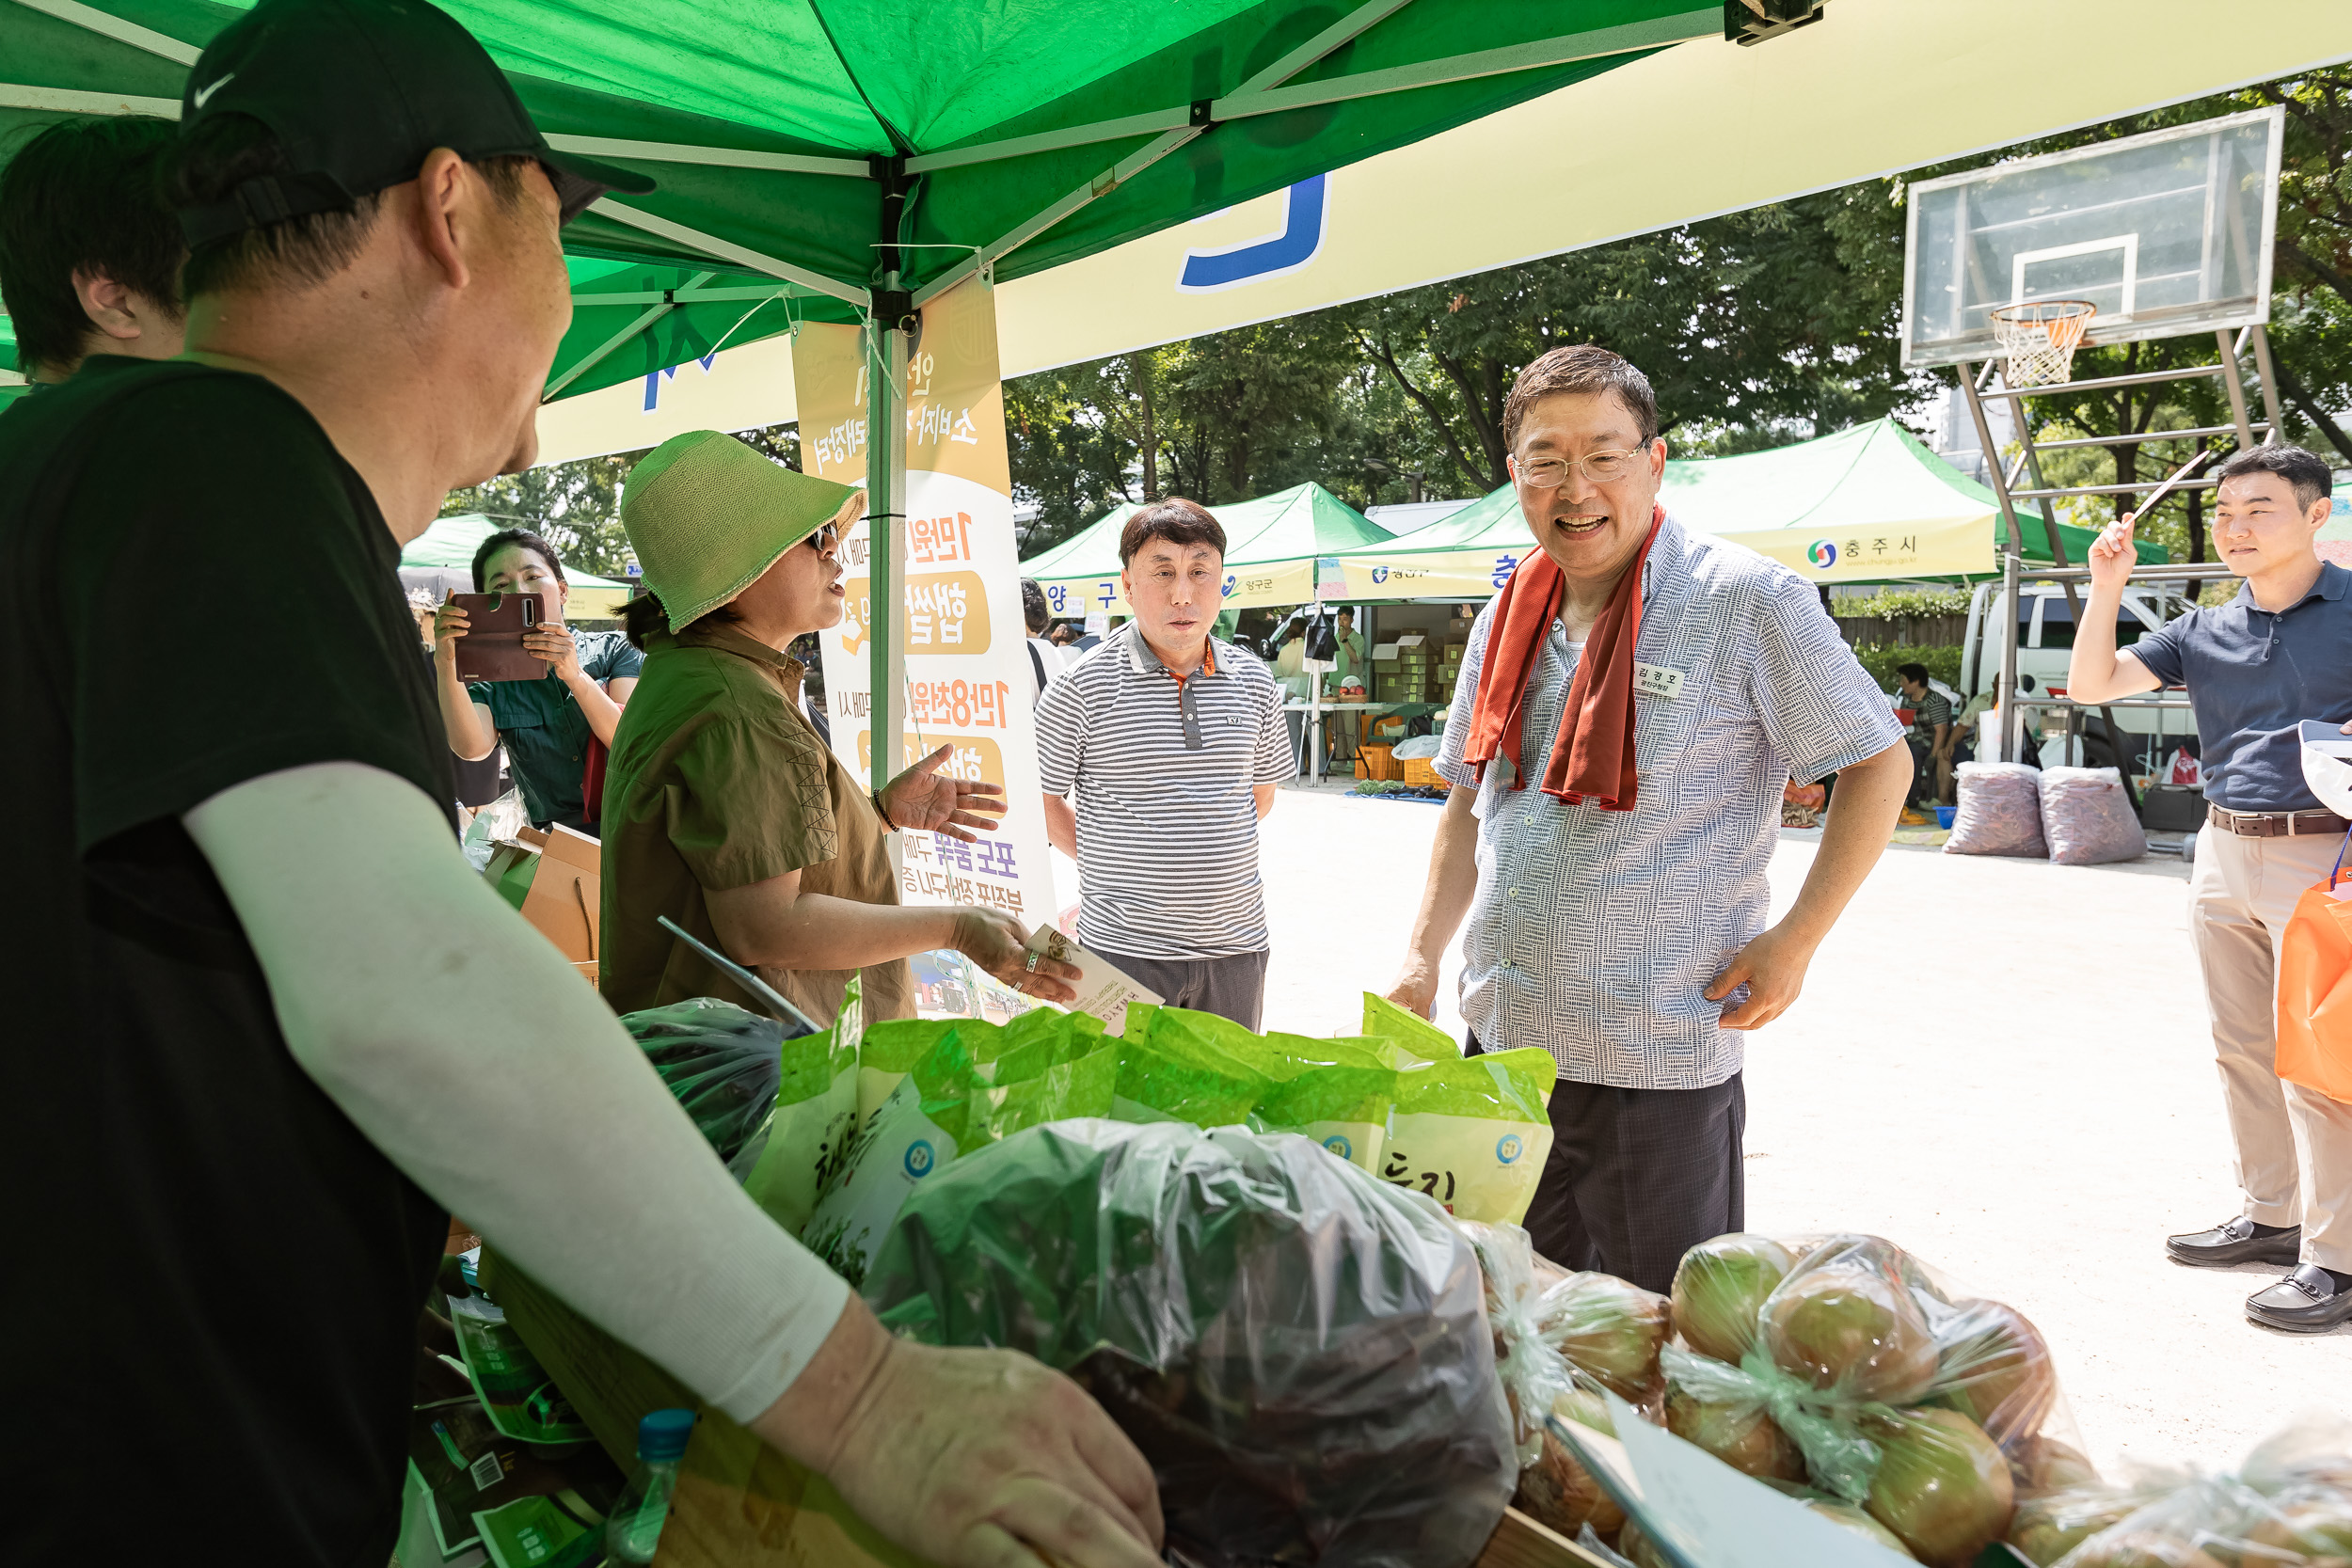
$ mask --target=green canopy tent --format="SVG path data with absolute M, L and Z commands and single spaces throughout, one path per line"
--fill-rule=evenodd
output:
M 1995 574 L 2006 531 L 1994 494 L 1938 457 L 1890 418 L 1772 451 L 1724 458 L 1668 460 L 1660 499 L 1687 530 L 1743 544 L 1821 583 L 1967 579 Z M 1512 487 L 1506 484 L 1454 515 L 1393 542 L 1341 553 L 1350 600 L 1492 596 L 1532 545 Z M 2026 563 L 2054 564 L 2043 519 L 2029 514 L 2018 516 Z M 2069 561 L 2082 562 L 2095 531 L 2061 523 L 2057 530 Z M 2139 558 L 2154 563 L 2168 559 L 2162 546 L 2141 539 Z
M 400 570 L 405 585 L 437 591 L 471 592 L 471 562 L 484 538 L 514 525 L 513 519 L 479 514 L 464 514 L 438 518 L 402 549 Z M 567 620 L 610 618 L 615 614 L 619 604 L 636 593 L 636 584 L 565 567 L 564 574 L 569 592 L 566 602 Z
M 1269 496 L 1208 508 L 1227 532 L 1223 610 L 1303 603 L 1316 598 L 1318 562 L 1346 550 L 1387 540 L 1386 531 L 1312 481 Z M 1123 503 L 1070 539 L 1021 563 L 1023 574 L 1039 581 L 1056 616 L 1077 616 L 1099 610 L 1130 613 L 1120 586 L 1119 543 L 1124 523 L 1139 508 Z
M 924 303 L 968 278 L 1011 278 L 1070 261 L 1480 118 L 1682 40 L 1785 31 L 1736 0 L 1694 9 L 1687 0 L 1589 0 L 1570 11 L 1547 0 L 1375 0 L 1340 9 L 1318 0 L 1195 0 L 1150 8 L 1094 0 L 946 5 L 908 0 L 451 0 L 447 8 L 482 39 L 555 146 L 642 167 L 661 181 L 651 197 L 600 199 L 567 230 L 577 311 L 548 382 L 553 397 L 632 379 L 810 318 L 868 323 L 874 395 L 868 457 L 880 516 L 903 514 L 905 455 L 898 411 L 908 341 Z M 189 65 L 239 8 L 207 0 L 0 0 L 0 134 L 62 114 L 175 113 Z M 888 528 L 876 533 L 874 721 L 877 773 L 900 750 L 898 603 L 904 555 Z

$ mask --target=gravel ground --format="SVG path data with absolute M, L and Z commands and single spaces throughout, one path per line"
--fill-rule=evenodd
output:
M 2319 1338 L 2275 1334 L 2245 1322 L 2239 1304 L 2280 1270 L 2200 1271 L 2171 1265 L 2160 1250 L 2166 1233 L 2206 1227 L 2236 1212 L 2229 1148 L 2185 918 L 2185 868 L 2170 856 L 2094 869 L 1954 856 L 1899 845 L 1889 849 L 1817 958 L 1804 995 L 1788 1016 L 1754 1037 L 1748 1071 L 1748 1224 L 1775 1235 L 1853 1228 L 1890 1236 L 1969 1289 L 2017 1306 L 2050 1339 L 2084 1444 L 2095 1459 L 2226 1465 L 2296 1413 L 2321 1405 L 2352 1415 L 2352 1325 Z M 1289 786 L 1265 827 L 1263 863 L 1274 937 L 1264 1026 L 1326 1035 L 1353 1025 L 1359 991 L 1389 985 L 1409 930 L 1439 809 Z M 1818 832 L 1785 832 L 1772 867 L 1776 911 L 1792 898 L 1811 863 Z M 1457 956 L 1443 983 L 1449 1028 Z

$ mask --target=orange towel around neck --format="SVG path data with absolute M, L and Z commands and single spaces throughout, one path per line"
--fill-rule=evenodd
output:
M 1571 803 L 1589 801 L 1604 811 L 1631 811 L 1636 803 L 1638 778 L 1635 761 L 1633 676 L 1642 605 L 1641 577 L 1665 515 L 1658 506 L 1647 535 L 1591 629 L 1575 671 L 1552 750 L 1544 770 L 1542 790 Z M 1524 787 L 1523 736 L 1529 673 L 1564 598 L 1564 575 L 1549 556 L 1539 549 L 1520 562 L 1502 590 L 1493 613 L 1464 760 L 1481 769 L 1500 752 L 1514 765 L 1513 789 Z

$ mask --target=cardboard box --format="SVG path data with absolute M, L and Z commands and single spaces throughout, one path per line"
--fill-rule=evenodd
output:
M 600 843 L 559 824 L 547 833 L 525 828 L 514 840 L 500 841 L 484 874 L 503 897 L 557 947 L 592 986 L 597 984 L 601 913 Z

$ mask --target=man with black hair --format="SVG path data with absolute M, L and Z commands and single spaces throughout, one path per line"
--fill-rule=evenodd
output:
M 1226 532 L 1209 510 L 1184 498 L 1162 498 L 1128 517 L 1120 538 L 1122 595 L 1135 615 L 1048 688 L 1035 716 L 1049 841 L 1077 861 L 1083 897 L 1075 934 L 1082 943 L 1173 1006 L 1218 1014 L 1254 1030 L 1260 1026 L 1270 942 L 1260 872 L 1259 828 L 1295 766 L 1286 737 L 1281 691 L 1263 662 L 1212 632 L 1222 595 Z
M 2185 685 L 2197 720 L 2209 824 L 2197 837 L 2189 929 L 2201 966 L 2242 1197 L 2241 1213 L 2210 1230 L 2169 1237 L 2166 1250 L 2178 1262 L 2201 1266 L 2283 1263 L 2293 1272 L 2246 1301 L 2247 1317 L 2275 1330 L 2319 1333 L 2352 1320 L 2352 1106 L 2277 1075 L 2275 1029 L 2279 945 L 2301 893 L 2328 879 L 2352 825 L 2322 806 L 2301 771 L 2301 722 L 2352 721 L 2352 571 L 2318 558 L 2314 542 L 2331 509 L 2329 468 L 2317 456 L 2293 446 L 2265 445 L 2241 451 L 2220 466 L 2213 537 L 2221 561 L 2245 582 L 2228 604 L 2197 608 L 2119 652 L 2113 635 L 2135 556 L 2132 514 L 2106 528 L 2089 554 L 2093 586 L 2069 662 L 2069 695 L 2078 703 L 2104 703 L 2169 686 Z
M 1951 752 L 1955 733 L 1951 702 L 1931 686 L 1927 667 L 1912 661 L 1897 667 L 1900 692 L 1915 715 L 1908 739 L 1916 766 L 1911 800 L 1930 796 L 1940 800 L 1951 778 Z
M 559 227 L 608 188 L 643 194 L 649 180 L 550 149 L 483 47 L 423 0 L 263 0 L 218 32 L 187 79 L 172 191 L 187 234 L 188 354 L 167 365 L 103 357 L 0 421 L 0 660 L 16 675 L 0 698 L 13 765 L 0 774 L 0 812 L 21 825 L 10 888 L 30 917 L 0 958 L 13 1038 L 54 1045 L 0 1052 L 0 1101 L 25 1111 L 0 1151 L 16 1249 L 61 1262 L 43 1288 L 12 1291 L 0 1402 L 21 1413 L 0 1452 L 15 1485 L 0 1560 L 76 1560 L 220 1519 L 258 1562 L 386 1562 L 399 1528 L 417 1325 L 453 1212 L 573 1307 L 834 1487 L 877 1529 L 943 1567 L 1047 1557 L 1089 1568 L 1149 1568 L 1161 1529 L 1150 1465 L 1074 1382 L 1009 1352 L 930 1349 L 889 1337 L 843 1282 L 750 1202 L 596 994 L 468 867 L 452 834 L 450 751 L 395 574 L 400 546 L 430 525 L 446 492 L 530 464 L 539 393 L 572 309 Z M 170 676 L 169 651 L 198 647 L 211 662 L 268 674 L 270 700 Z
M 1065 668 L 1063 651 L 1047 639 L 1051 619 L 1043 589 L 1035 579 L 1023 577 L 1021 580 L 1028 657 L 1034 680 L 1033 705 L 1041 698 L 1046 688 Z
M 177 218 L 163 198 L 161 165 L 175 137 L 171 122 L 150 116 L 123 116 L 55 124 L 31 138 L 0 169 L 0 298 L 12 324 L 20 366 L 35 388 L 62 382 L 94 353 L 153 360 L 171 358 L 182 350 L 185 319 L 177 277 L 185 250 Z

